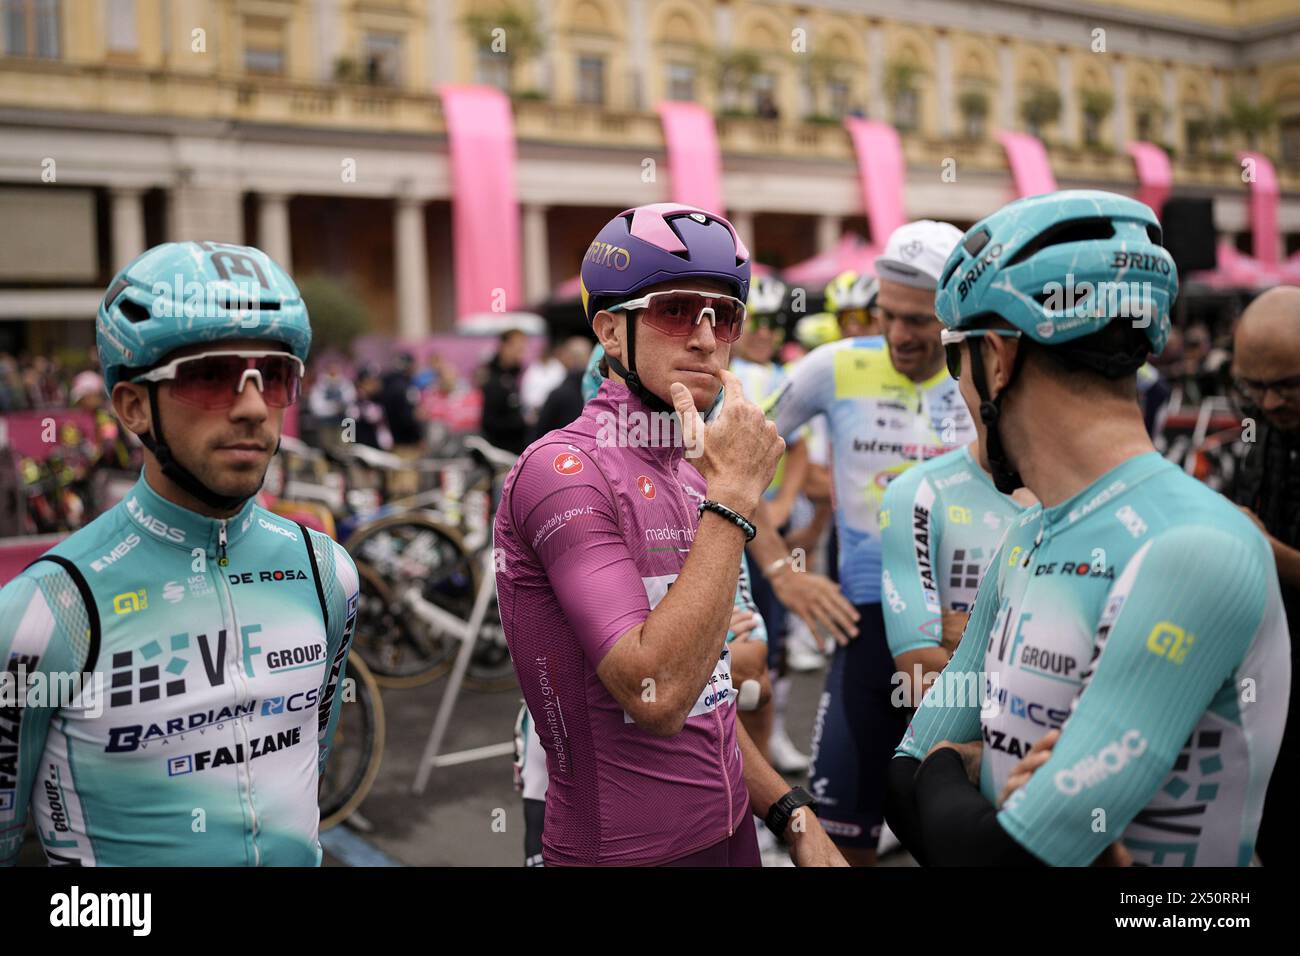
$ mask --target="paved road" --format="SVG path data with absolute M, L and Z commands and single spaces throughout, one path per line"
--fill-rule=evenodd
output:
M 360 811 L 375 827 L 364 840 L 401 864 L 445 866 L 519 866 L 522 861 L 523 823 L 520 798 L 512 786 L 511 758 L 504 757 L 435 770 L 424 796 L 416 797 L 410 790 L 417 764 L 446 681 L 422 688 L 383 691 L 389 738 L 380 775 Z M 518 691 L 486 694 L 463 691 L 453 720 L 446 749 L 461 750 L 509 740 L 520 700 Z M 795 675 L 787 721 L 793 739 L 806 751 L 824 675 L 821 671 Z M 791 782 L 807 782 L 792 776 Z

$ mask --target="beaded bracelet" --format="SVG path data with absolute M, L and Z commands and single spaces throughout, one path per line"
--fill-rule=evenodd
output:
M 710 500 L 704 500 L 699 507 L 700 516 L 706 510 L 714 512 L 739 527 L 745 535 L 747 542 L 753 540 L 756 534 L 755 526 L 738 513 L 716 501 Z

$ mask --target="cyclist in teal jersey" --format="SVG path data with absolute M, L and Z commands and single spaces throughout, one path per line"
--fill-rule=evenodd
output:
M 944 363 L 940 324 L 933 311 L 933 295 L 945 261 L 962 234 L 950 224 L 921 219 L 896 228 L 874 265 L 881 279 L 876 306 L 885 335 L 838 340 L 815 349 L 791 368 L 788 383 L 767 410 L 787 442 L 815 415 L 825 415 L 830 435 L 840 590 L 856 608 L 859 636 L 850 642 L 841 635 L 828 671 L 813 730 L 810 782 L 823 811 L 821 820 L 852 864 L 873 865 L 881 835 L 885 774 L 907 722 L 907 712 L 892 701 L 895 669 L 885 633 L 881 591 L 881 547 L 878 517 L 883 495 L 890 482 L 919 463 L 974 440 L 975 426 Z M 786 569 L 767 574 L 782 601 L 806 576 Z M 766 569 L 773 567 L 769 541 L 762 527 L 751 549 Z
M 882 593 L 886 634 L 897 671 L 895 692 L 909 708 L 917 705 L 927 684 L 943 669 L 959 640 L 981 578 L 1008 527 L 1023 509 L 1023 504 L 999 492 L 978 461 L 978 445 L 973 443 L 908 470 L 890 484 L 883 498 L 880 519 L 882 554 Z M 1027 505 L 1033 498 L 1021 488 L 1016 494 Z
M 141 478 L 121 503 L 55 547 L 0 591 L 0 675 L 18 698 L 0 704 L 0 863 L 15 862 L 30 807 L 51 865 L 319 865 L 318 785 L 339 714 L 339 686 L 355 622 L 359 577 L 349 555 L 332 540 L 258 507 L 254 500 L 279 441 L 284 409 L 297 399 L 311 335 L 306 308 L 290 276 L 258 249 L 215 242 L 182 242 L 153 247 L 126 266 L 109 287 L 97 316 L 98 351 L 115 413 L 148 449 Z
M 925 864 L 1083 865 L 1110 858 L 1115 841 L 1134 862 L 1149 865 L 1247 865 L 1252 856 L 1264 795 L 1278 752 L 1289 692 L 1289 645 L 1273 555 L 1262 535 L 1233 505 L 1162 458 L 1151 446 L 1137 401 L 1136 373 L 1147 356 L 1164 348 L 1178 276 L 1151 209 L 1131 199 L 1100 191 L 1067 191 L 1018 200 L 972 227 L 948 261 L 936 299 L 950 364 L 968 404 L 978 412 L 982 457 L 1000 491 L 1026 486 L 1041 500 L 1014 523 L 981 583 L 968 626 L 951 662 L 923 699 L 890 767 L 889 821 L 904 843 Z

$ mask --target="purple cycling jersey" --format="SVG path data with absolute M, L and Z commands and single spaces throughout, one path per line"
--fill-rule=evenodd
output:
M 575 422 L 531 444 L 507 477 L 494 528 L 500 615 L 523 692 L 546 753 L 549 776 L 542 852 L 547 865 L 636 865 L 666 863 L 729 839 L 749 811 L 736 730 L 730 658 L 722 632 L 717 635 L 719 661 L 679 733 L 670 737 L 655 736 L 635 724 L 597 676 L 596 667 L 622 635 L 645 620 L 681 570 L 697 528 L 706 483 L 670 436 L 667 415 L 655 416 L 621 383 L 606 381 Z

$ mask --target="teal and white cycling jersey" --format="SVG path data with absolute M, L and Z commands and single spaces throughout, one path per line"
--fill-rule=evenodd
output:
M 1136 862 L 1148 865 L 1247 865 L 1251 859 L 1267 784 L 1279 749 L 1290 692 L 1290 644 L 1272 551 L 1262 535 L 1232 504 L 1153 452 L 1124 461 L 1070 500 L 1051 508 L 1030 507 L 1012 527 L 982 582 L 966 632 L 950 664 L 926 694 L 898 751 L 921 760 L 938 741 L 984 741 L 980 791 L 995 802 L 1013 766 L 1050 728 L 1063 730 L 1050 758 L 998 813 L 999 824 L 1025 849 L 1052 865 L 1087 865 L 1120 837 Z
M 356 618 L 359 578 L 350 556 L 332 540 L 270 513 L 251 501 L 227 521 L 203 517 L 159 497 L 142 477 L 121 503 L 49 552 L 66 564 L 43 558 L 0 591 L 0 664 L 8 696 L 0 699 L 0 863 L 12 863 L 18 853 L 30 805 L 49 862 L 70 865 L 319 865 L 317 790 L 342 701 L 339 686 Z M 72 699 L 37 698 L 38 689 L 83 673 L 89 676 Z
M 880 514 L 883 569 L 881 587 L 885 626 L 891 654 L 895 657 L 913 650 L 941 645 L 943 611 L 969 612 L 982 577 L 1009 526 L 1024 509 L 1010 498 L 997 491 L 990 477 L 973 458 L 969 445 L 902 472 L 886 489 Z

